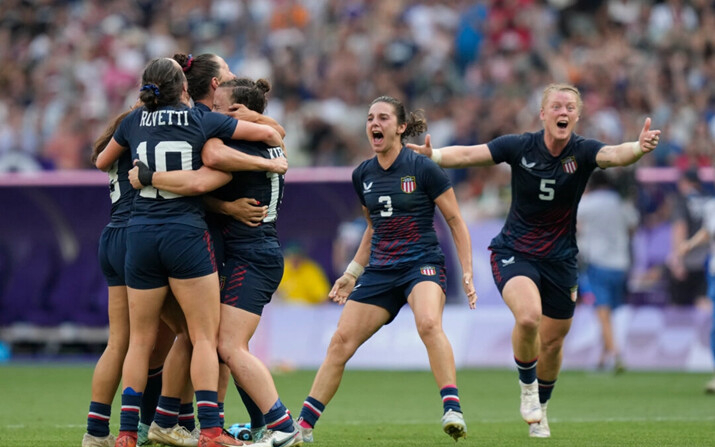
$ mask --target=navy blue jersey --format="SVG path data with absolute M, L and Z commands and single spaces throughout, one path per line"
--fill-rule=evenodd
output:
M 204 112 L 182 105 L 174 107 L 162 107 L 152 112 L 143 107 L 136 109 L 123 120 L 113 138 L 121 145 L 131 149 L 132 159 L 138 159 L 144 162 L 152 169 L 158 172 L 177 170 L 197 170 L 202 166 L 201 151 L 207 139 L 214 137 L 229 138 L 233 135 L 237 121 L 233 118 L 213 112 Z M 180 223 L 205 228 L 203 205 L 200 197 L 187 197 L 161 190 L 149 186 L 141 189 L 135 200 L 130 224 Z
M 255 198 L 260 204 L 268 206 L 267 215 L 259 226 L 253 227 L 244 224 L 228 216 L 220 216 L 219 223 L 223 237 L 225 249 L 229 252 L 250 245 L 254 248 L 260 243 L 265 248 L 275 248 L 279 247 L 276 224 L 279 208 L 282 200 L 284 188 L 284 176 L 279 174 L 261 171 L 234 171 L 232 181 L 210 194 L 223 201 L 233 201 L 240 198 Z M 284 156 L 282 149 L 278 147 L 270 147 L 264 143 L 260 142 L 237 141 L 227 140 L 226 144 L 247 154 L 270 159 Z
M 596 155 L 605 143 L 574 134 L 560 155 L 555 157 L 550 154 L 544 143 L 544 131 L 502 136 L 489 142 L 488 147 L 495 163 L 506 162 L 511 165 L 512 176 L 511 180 L 512 200 L 508 216 L 500 234 L 491 241 L 490 249 L 506 248 L 534 258 L 557 260 L 574 257 L 578 252 L 576 241 L 576 219 L 578 205 L 590 175 L 597 166 Z
M 403 147 L 395 162 L 386 170 L 379 165 L 376 157 L 363 162 L 353 172 L 352 177 L 353 185 L 362 204 L 368 209 L 374 230 L 372 241 L 369 265 L 373 267 L 399 268 L 415 262 L 425 262 L 444 263 L 444 256 L 440 248 L 434 227 L 435 199 L 452 187 L 445 172 L 428 158 Z
M 129 220 L 131 212 L 132 204 L 137 192 L 131 185 L 129 181 L 128 172 L 132 167 L 132 161 L 130 151 L 125 151 L 114 163 L 108 171 L 110 196 L 112 204 L 111 207 L 110 221 L 107 227 L 122 227 L 126 226 Z

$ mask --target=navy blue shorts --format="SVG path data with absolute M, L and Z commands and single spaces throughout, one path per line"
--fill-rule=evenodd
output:
M 106 279 L 108 286 L 125 286 L 125 259 L 126 253 L 127 227 L 112 227 L 106 226 L 100 237 L 99 243 L 98 256 L 101 269 Z
M 224 264 L 220 269 L 221 303 L 256 314 L 260 316 L 265 305 L 269 303 L 282 278 L 284 270 L 284 260 L 280 248 L 273 248 L 269 249 L 253 249 L 243 250 L 233 253 L 228 253 Z
M 491 262 L 493 277 L 496 285 L 501 294 L 505 284 L 512 278 L 518 276 L 525 276 L 531 279 L 536 285 L 541 296 L 542 314 L 548 317 L 556 319 L 569 319 L 573 317 L 577 295 L 578 268 L 576 259 L 552 261 L 529 258 L 516 252 L 503 250 L 496 252 L 492 250 Z
M 169 223 L 149 225 L 132 225 L 128 227 L 127 240 L 127 252 L 125 270 L 127 286 L 137 289 L 152 289 L 168 285 L 168 278 L 187 279 L 206 276 L 216 271 L 216 266 L 211 238 L 207 230 L 183 224 Z
M 421 263 L 397 270 L 386 270 L 379 267 L 375 268 L 367 267 L 364 273 L 358 280 L 348 299 L 363 303 L 374 304 L 389 311 L 390 317 L 386 324 L 390 323 L 396 317 L 400 310 L 407 302 L 407 298 L 416 284 L 425 281 L 430 281 L 438 284 L 446 295 L 446 270 L 443 264 L 429 263 Z

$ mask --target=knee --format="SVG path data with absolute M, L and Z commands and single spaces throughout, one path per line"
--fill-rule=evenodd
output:
M 537 332 L 538 330 L 541 319 L 540 313 L 536 312 L 524 312 L 516 316 L 515 320 L 518 327 L 522 330 L 526 332 Z
M 559 354 L 563 347 L 564 341 L 564 337 L 546 337 L 542 335 L 541 340 L 541 349 L 542 353 L 548 355 L 552 355 Z
M 348 359 L 352 356 L 356 349 L 346 336 L 337 330 L 331 339 L 328 349 L 328 357 L 337 363 L 346 363 Z
M 432 316 L 422 316 L 417 318 L 416 322 L 416 326 L 418 333 L 422 339 L 430 338 L 442 332 L 440 319 Z

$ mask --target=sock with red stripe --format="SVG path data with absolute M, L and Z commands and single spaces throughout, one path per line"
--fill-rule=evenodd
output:
M 135 391 L 130 387 L 126 387 L 121 396 L 120 432 L 132 432 L 136 433 L 138 428 L 140 405 L 142 394 Z
M 268 412 L 264 416 L 267 428 L 273 431 L 290 432 L 294 431 L 292 418 L 279 398 Z
M 195 416 L 194 411 L 193 402 L 189 402 L 187 403 L 181 403 L 179 409 L 178 422 L 181 426 L 185 428 L 190 432 L 194 430 L 196 426 L 195 421 Z M 221 426 L 223 426 L 223 402 L 218 403 L 219 414 L 221 421 Z
M 179 419 L 180 399 L 172 397 L 160 396 L 156 409 L 154 420 L 159 427 L 165 428 L 169 428 L 174 426 L 178 423 Z
M 99 402 L 91 401 L 87 418 L 87 433 L 96 437 L 105 437 L 110 433 L 109 424 L 111 413 L 111 405 L 104 404 Z
M 550 381 L 543 380 L 538 378 L 539 390 L 539 399 L 541 404 L 546 403 L 551 397 L 552 392 L 555 386 L 556 380 Z
M 440 394 L 442 398 L 443 408 L 445 413 L 450 410 L 453 410 L 457 412 L 462 412 L 460 404 L 460 400 L 458 394 L 458 390 L 456 385 L 448 385 L 440 389 Z
M 526 362 L 520 360 L 515 357 L 514 359 L 516 363 L 518 369 L 519 379 L 523 384 L 532 384 L 536 379 L 536 368 L 538 360 L 538 357 Z
M 216 391 L 202 390 L 195 391 L 196 400 L 196 404 L 198 411 L 198 418 L 201 429 L 220 428 L 220 423 L 219 410 L 217 401 L 218 395 Z
M 143 393 L 140 408 L 140 421 L 146 425 L 150 425 L 154 419 L 155 410 L 158 405 L 159 398 L 161 393 L 162 383 L 162 378 L 163 366 L 148 370 L 147 384 Z
M 251 427 L 258 428 L 265 426 L 266 424 L 263 414 L 260 409 L 250 397 L 238 384 L 239 383 L 234 382 L 243 403 L 247 411 L 250 418 Z
M 300 415 L 299 419 L 299 423 L 305 428 L 313 428 L 322 414 L 326 406 L 316 399 L 308 396 L 304 402 Z

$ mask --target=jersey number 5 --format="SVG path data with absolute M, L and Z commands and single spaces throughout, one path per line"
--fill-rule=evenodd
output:
M 541 179 L 540 187 L 540 191 L 543 193 L 538 196 L 541 200 L 550 201 L 554 199 L 555 190 L 553 186 L 557 181 L 553 179 Z

